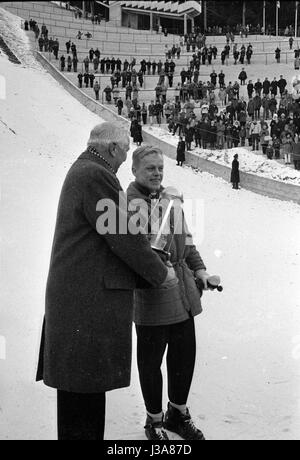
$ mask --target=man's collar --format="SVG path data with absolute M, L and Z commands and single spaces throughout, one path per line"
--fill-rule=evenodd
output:
M 159 199 L 160 197 L 160 195 L 163 189 L 162 185 L 159 190 L 155 192 L 151 192 L 148 188 L 135 181 L 135 186 L 138 190 L 141 193 L 150 199 Z

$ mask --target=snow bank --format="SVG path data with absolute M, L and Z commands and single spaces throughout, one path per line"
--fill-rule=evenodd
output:
M 202 158 L 231 168 L 232 161 L 235 154 L 239 153 L 240 170 L 247 173 L 256 174 L 263 177 L 300 186 L 300 172 L 284 165 L 274 160 L 269 160 L 261 154 L 256 154 L 242 147 L 220 150 L 203 149 L 197 148 L 193 149 L 192 153 Z M 157 127 L 151 127 L 147 126 L 142 128 L 147 132 L 156 136 L 172 145 L 177 146 L 178 142 L 178 137 L 171 134 L 164 129 Z

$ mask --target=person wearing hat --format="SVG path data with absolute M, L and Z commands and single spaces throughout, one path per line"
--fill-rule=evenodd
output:
M 233 184 L 232 188 L 238 190 L 239 188 L 240 178 L 239 167 L 238 154 L 234 154 L 234 159 L 232 163 L 231 180 L 232 186 Z

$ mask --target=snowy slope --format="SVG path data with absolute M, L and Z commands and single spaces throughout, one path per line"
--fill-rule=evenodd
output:
M 225 290 L 222 294 L 210 293 L 205 295 L 203 315 L 197 319 L 198 358 L 189 404 L 194 418 L 209 439 L 299 439 L 300 427 L 300 292 L 299 288 L 300 260 L 300 207 L 294 204 L 273 200 L 243 190 L 236 192 L 226 183 L 207 174 L 197 174 L 188 168 L 178 168 L 166 157 L 165 183 L 181 189 L 186 197 L 202 199 L 204 207 L 204 239 L 199 249 L 210 271 L 221 275 Z M 27 55 L 28 62 L 21 66 L 13 65 L 0 55 L 0 74 L 7 79 L 7 99 L 0 102 L 0 166 L 1 195 L 0 224 L 1 259 L 0 265 L 0 344 L 6 340 L 6 360 L 0 349 L 0 439 L 55 439 L 55 391 L 34 382 L 44 304 L 44 292 L 59 194 L 67 169 L 85 147 L 89 131 L 100 120 L 74 100 Z M 144 410 L 137 375 L 134 353 L 131 387 L 108 394 L 106 439 L 143 439 Z M 129 160 L 120 170 L 119 177 L 125 189 L 132 179 Z M 18 36 L 22 44 L 22 31 Z
M 232 162 L 236 153 L 239 155 L 240 170 L 247 173 L 255 174 L 270 179 L 300 186 L 300 171 L 273 160 L 268 160 L 266 156 L 252 152 L 251 150 L 243 147 L 239 147 L 228 150 L 228 149 L 221 150 L 201 149 L 198 147 L 193 149 L 193 153 L 203 159 L 209 160 L 227 167 L 231 167 Z M 147 126 L 144 131 L 151 133 L 172 145 L 177 146 L 178 142 L 178 136 L 175 137 L 167 131 L 161 128 Z

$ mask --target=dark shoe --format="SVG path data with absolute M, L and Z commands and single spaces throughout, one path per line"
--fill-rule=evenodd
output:
M 188 408 L 185 415 L 181 413 L 178 409 L 172 407 L 170 403 L 168 403 L 168 409 L 165 415 L 164 423 L 163 424 L 164 428 L 179 435 L 185 440 L 197 440 L 204 441 L 205 439 L 203 434 L 194 424 L 192 420 Z
M 154 422 L 152 418 L 148 415 L 146 421 L 145 429 L 145 433 L 147 437 L 148 440 L 160 441 L 164 441 L 169 440 L 167 433 L 163 430 L 163 418 L 162 418 L 161 422 Z

